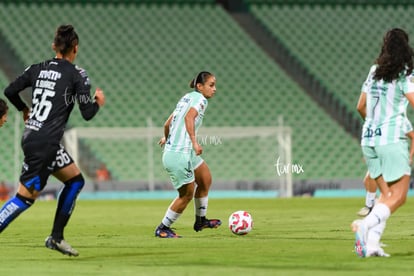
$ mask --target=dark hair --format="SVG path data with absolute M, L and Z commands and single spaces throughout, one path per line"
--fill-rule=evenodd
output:
M 383 43 L 381 51 L 376 61 L 376 63 L 378 66 L 375 72 L 374 79 L 377 80 L 383 79 L 385 81 L 390 82 L 398 78 L 399 78 L 400 74 L 406 70 L 406 75 L 410 75 L 413 70 L 413 49 L 410 47 L 408 34 L 403 30 L 398 28 L 394 28 L 387 32 L 383 39 Z
M 204 84 L 209 77 L 214 76 L 212 73 L 205 71 L 201 71 L 201 72 L 197 74 L 195 78 L 191 80 L 189 84 L 190 88 L 194 88 L 197 89 L 197 84 L 199 83 Z
M 57 28 L 54 40 L 54 43 L 55 51 L 59 52 L 63 55 L 65 55 L 69 53 L 79 42 L 79 38 L 72 25 L 62 25 Z
M 2 99 L 0 99 L 0 117 L 4 116 L 7 112 L 8 110 L 8 106 L 6 102 L 7 101 L 5 101 Z

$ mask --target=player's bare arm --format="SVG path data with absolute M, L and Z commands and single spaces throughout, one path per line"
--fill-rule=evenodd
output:
M 184 120 L 185 120 L 186 129 L 190 137 L 196 155 L 201 155 L 203 150 L 201 146 L 202 145 L 199 145 L 196 138 L 195 129 L 195 119 L 198 115 L 198 113 L 195 108 L 190 108 L 186 115 Z
M 94 97 L 95 101 L 99 106 L 100 107 L 102 107 L 105 103 L 105 97 L 102 89 L 98 88 L 96 88 Z
M 170 128 L 170 124 L 173 117 L 173 114 L 171 114 L 164 124 L 164 136 L 159 140 L 158 145 L 160 145 L 162 148 L 166 142 L 167 139 L 169 134 Z
M 357 109 L 361 117 L 361 118 L 365 120 L 366 114 L 366 93 L 362 92 L 361 92 L 359 100 L 358 99 Z
M 25 107 L 22 111 L 23 121 L 26 122 L 29 118 L 30 113 L 30 109 L 27 107 Z

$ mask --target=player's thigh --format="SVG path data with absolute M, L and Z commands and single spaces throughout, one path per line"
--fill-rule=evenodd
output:
M 162 159 L 163 165 L 168 174 L 173 185 L 176 190 L 177 190 L 186 184 L 194 182 L 195 178 L 194 175 L 194 171 L 192 167 L 190 158 L 190 154 L 186 153 L 166 151 L 164 151 Z
M 400 142 L 376 147 L 381 164 L 381 170 L 383 174 L 384 180 L 388 183 L 396 181 L 405 175 L 411 175 L 411 169 L 409 163 L 409 159 L 408 144 L 404 141 Z
M 209 168 L 206 162 L 202 162 L 195 170 L 195 180 L 198 186 L 205 186 L 209 187 L 211 185 L 212 179 L 211 173 Z
M 200 155 L 196 155 L 194 151 L 191 151 L 190 158 L 191 156 L 191 164 L 194 170 L 195 178 L 195 180 L 199 188 L 202 187 L 208 189 L 211 185 L 212 179 L 210 170 L 207 164 Z
M 407 175 L 405 175 L 393 183 L 391 184 L 389 188 L 392 195 L 398 197 L 404 197 L 407 195 L 409 188 L 409 183 L 410 177 Z
M 35 142 L 27 142 L 22 145 L 24 156 L 24 160 L 22 170 L 20 177 L 20 182 L 25 189 L 32 195 L 36 195 L 43 190 L 46 185 L 48 178 L 54 169 L 50 165 L 55 158 L 58 147 L 57 145 L 53 145 Z
M 177 189 L 179 196 L 179 198 L 183 198 L 189 201 L 193 198 L 195 186 L 194 188 L 194 182 L 193 182 L 182 185 L 179 189 Z
M 76 165 L 77 164 L 73 163 L 69 165 L 54 172 L 53 175 L 54 176 L 60 181 L 63 182 L 65 182 L 80 174 L 81 173 L 79 169 Z
M 54 168 L 53 174 L 59 181 L 64 182 L 65 182 L 78 175 L 81 173 L 80 170 L 74 162 L 73 158 L 71 157 L 62 145 L 60 145 L 60 148 L 57 152 L 56 157 L 54 161 L 52 164 L 53 170 Z
M 196 155 L 194 151 L 191 151 L 190 156 L 191 165 L 194 170 L 197 170 L 202 164 L 206 164 L 205 163 L 203 159 L 200 155 Z
M 375 149 L 374 147 L 363 146 L 362 149 L 363 155 L 368 169 L 369 175 L 372 179 L 375 179 L 381 175 L 382 175 L 381 166 L 380 160 L 378 154 Z

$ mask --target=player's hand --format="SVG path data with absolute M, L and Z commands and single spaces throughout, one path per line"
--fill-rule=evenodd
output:
M 198 143 L 194 143 L 196 144 L 193 144 L 193 148 L 196 154 L 197 155 L 201 155 L 203 150 L 201 145 L 198 144 Z
M 104 105 L 105 103 L 105 97 L 102 89 L 98 88 L 95 91 L 95 93 L 94 97 L 95 101 L 100 107 Z
M 28 118 L 29 120 L 30 113 L 30 109 L 26 107 L 22 110 L 23 121 L 26 122 L 27 122 Z
M 159 140 L 158 145 L 160 145 L 162 148 L 164 146 L 166 142 L 166 138 L 164 137 L 163 137 Z

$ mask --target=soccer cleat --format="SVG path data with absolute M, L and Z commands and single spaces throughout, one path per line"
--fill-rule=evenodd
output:
M 45 246 L 50 249 L 59 251 L 60 252 L 63 254 L 70 256 L 75 256 L 75 257 L 79 255 L 78 251 L 72 248 L 65 240 L 60 240 L 62 241 L 58 242 L 51 237 L 53 236 L 48 236 L 45 241 Z
M 368 232 L 362 220 L 356 220 L 351 224 L 352 230 L 355 234 L 355 253 L 360 257 L 366 257 L 367 251 L 366 241 Z
M 371 248 L 367 247 L 366 257 L 390 257 L 390 254 L 386 253 L 382 248 L 378 246 L 379 247 Z
M 180 238 L 183 237 L 175 233 L 172 229 L 161 224 L 157 227 L 155 232 L 155 236 L 161 238 Z
M 363 217 L 367 216 L 371 211 L 372 209 L 372 207 L 370 207 L 364 206 L 364 207 L 360 209 L 357 213 L 358 216 Z
M 193 228 L 196 232 L 201 231 L 206 228 L 216 228 L 220 226 L 221 225 L 221 221 L 218 219 L 212 219 L 210 220 L 205 218 L 200 222 L 195 221 L 194 226 Z

